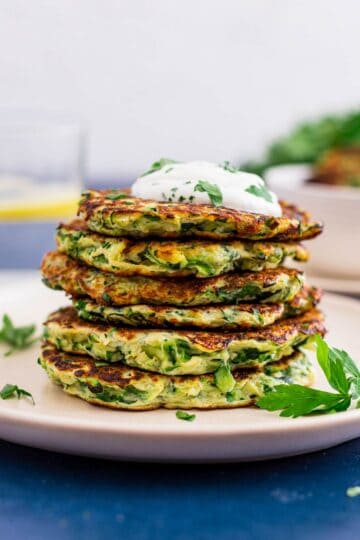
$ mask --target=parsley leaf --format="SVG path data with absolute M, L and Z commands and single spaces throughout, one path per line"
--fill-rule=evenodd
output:
M 219 165 L 221 167 L 226 171 L 233 173 L 235 173 L 239 172 L 239 169 L 231 165 L 229 161 L 225 161 Z
M 113 193 L 108 193 L 110 194 L 106 195 L 105 199 L 113 200 L 117 200 L 127 198 L 129 198 L 129 194 L 127 194 L 123 192 L 118 192 L 114 191 Z
M 316 338 L 317 350 L 317 360 L 329 383 L 338 393 L 331 393 L 295 384 L 283 384 L 277 385 L 263 396 L 257 403 L 259 407 L 270 411 L 281 410 L 280 416 L 293 417 L 304 416 L 310 414 L 320 414 L 344 411 L 349 408 L 353 399 L 357 399 L 360 395 L 360 370 L 348 354 L 344 351 L 330 347 L 318 334 Z
M 191 422 L 195 420 L 196 416 L 197 415 L 188 413 L 185 411 L 178 410 L 177 412 L 176 410 L 176 416 L 178 419 Z
M 102 298 L 105 302 L 110 304 L 111 303 L 111 299 L 110 295 L 106 292 L 105 291 L 102 295 Z
M 10 345 L 10 349 L 5 353 L 5 356 L 8 356 L 14 352 L 14 351 L 23 349 L 28 347 L 34 343 L 39 338 L 32 338 L 33 335 L 36 329 L 36 325 L 30 325 L 19 327 L 15 327 L 9 316 L 5 314 L 2 321 L 3 325 L 0 329 L 0 341 Z
M 215 206 L 221 206 L 223 199 L 222 193 L 218 186 L 209 182 L 204 180 L 200 180 L 194 187 L 194 191 L 203 192 L 207 193 L 211 202 Z
M 350 405 L 349 398 L 345 395 L 326 392 L 295 384 L 281 384 L 276 386 L 273 390 L 265 394 L 257 403 L 258 407 L 271 411 L 282 410 L 280 416 L 291 417 L 295 417 L 307 415 L 315 412 L 322 413 L 338 410 L 345 410 L 342 408 L 346 403 L 346 409 Z
M 152 164 L 149 170 L 148 170 L 141 175 L 141 177 L 143 177 L 152 173 L 159 170 L 165 166 L 170 164 L 179 163 L 178 161 L 166 158 L 162 158 Z
M 262 198 L 267 201 L 269 202 L 273 202 L 272 196 L 270 192 L 268 190 L 265 185 L 259 185 L 261 186 L 256 185 L 252 185 L 245 189 L 245 191 L 255 196 Z
M 35 406 L 35 402 L 31 393 L 21 388 L 20 388 L 16 385 L 10 384 L 6 384 L 2 389 L 0 392 L 0 398 L 5 400 L 9 399 L 14 396 L 16 396 L 19 400 L 22 396 L 26 397 L 29 397 L 32 401 Z

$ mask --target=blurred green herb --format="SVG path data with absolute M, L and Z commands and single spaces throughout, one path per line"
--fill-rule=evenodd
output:
M 129 197 L 129 195 L 123 192 L 114 192 L 112 193 L 108 193 L 110 194 L 106 195 L 105 199 L 113 200 L 117 200 L 127 198 Z
M 0 328 L 0 341 L 7 344 L 11 347 L 5 354 L 5 356 L 8 356 L 14 352 L 28 347 L 32 345 L 38 338 L 34 338 L 33 335 L 35 333 L 36 327 L 34 324 L 25 326 L 15 327 L 12 321 L 9 316 L 5 314 L 2 320 L 2 328 Z
M 196 416 L 197 415 L 188 413 L 185 411 L 178 410 L 177 412 L 176 410 L 176 416 L 178 419 L 191 422 L 195 420 Z
M 165 166 L 171 164 L 178 163 L 177 161 L 167 158 L 162 158 L 157 161 L 153 163 L 149 169 L 140 176 L 142 177 L 148 175 L 163 168 Z
M 261 186 L 255 185 L 250 185 L 245 191 L 255 196 L 262 198 L 268 202 L 272 202 L 272 198 L 271 194 L 264 185 L 259 185 Z
M 10 399 L 10 398 L 15 396 L 19 399 L 22 397 L 29 397 L 32 401 L 35 406 L 35 402 L 31 393 L 21 388 L 20 388 L 16 385 L 10 384 L 6 384 L 0 391 L 0 398 L 4 400 Z
M 220 189 L 217 185 L 204 180 L 200 180 L 194 187 L 194 191 L 203 192 L 207 193 L 211 202 L 215 206 L 219 206 L 223 203 L 223 198 L 222 193 Z
M 225 171 L 229 172 L 234 173 L 240 172 L 238 171 L 241 170 L 231 164 L 229 161 L 225 161 L 218 166 L 222 167 Z
M 243 163 L 240 169 L 262 175 L 268 167 L 282 164 L 313 163 L 317 161 L 324 152 L 331 148 L 352 146 L 360 144 L 360 111 L 353 111 L 340 115 L 328 115 L 313 121 L 303 122 L 293 129 L 289 134 L 279 138 L 268 147 L 263 158 L 258 161 Z

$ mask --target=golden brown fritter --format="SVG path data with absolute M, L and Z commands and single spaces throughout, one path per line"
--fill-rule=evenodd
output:
M 301 316 L 283 320 L 265 328 L 232 332 L 216 332 L 179 329 L 164 330 L 156 329 L 137 329 L 113 326 L 85 321 L 79 318 L 74 308 L 69 307 L 58 310 L 50 315 L 45 324 L 44 334 L 47 340 L 61 350 L 72 353 L 87 354 L 101 361 L 112 362 L 120 361 L 129 366 L 165 374 L 180 375 L 209 373 L 215 371 L 225 363 L 232 369 L 236 369 L 253 365 L 261 365 L 278 360 L 293 353 L 296 348 L 307 343 L 312 336 L 325 333 L 323 317 L 320 311 L 314 309 Z
M 302 288 L 304 281 L 303 274 L 295 269 L 281 268 L 259 272 L 249 272 L 229 274 L 206 279 L 182 278 L 177 279 L 169 278 L 153 278 L 141 276 L 123 277 L 91 268 L 74 260 L 59 252 L 50 252 L 44 257 L 41 267 L 42 274 L 46 285 L 54 289 L 61 289 L 73 296 L 87 296 L 99 303 L 105 304 L 122 305 L 146 304 L 159 305 L 190 306 L 216 304 L 232 304 L 240 302 L 254 302 L 267 303 L 290 302 Z
M 98 363 L 88 356 L 73 355 L 59 351 L 50 344 L 44 343 L 39 361 L 51 379 L 68 393 L 81 398 L 90 403 L 116 409 L 135 410 L 148 410 L 162 407 L 171 409 L 176 408 L 197 409 L 231 408 L 252 405 L 268 390 L 278 384 L 285 383 L 312 384 L 312 366 L 303 353 L 297 352 L 290 357 L 265 367 L 263 371 L 253 369 L 239 370 L 233 374 L 233 384 L 231 390 L 223 389 L 217 383 L 217 377 L 213 375 L 189 376 L 181 376 L 173 377 L 129 368 L 120 364 L 106 365 Z
M 206 306 L 183 307 L 177 306 L 159 306 L 147 304 L 141 304 L 126 306 L 111 306 L 100 304 L 86 298 L 73 299 L 73 304 L 78 314 L 82 319 L 117 326 L 128 326 L 142 328 L 194 328 L 206 330 L 235 330 L 247 328 L 259 328 L 271 325 L 278 320 L 286 317 L 298 315 L 310 310 L 318 303 L 321 293 L 318 289 L 305 286 L 302 290 L 290 303 L 274 303 L 270 304 L 250 303 L 243 303 L 226 305 L 222 304 Z
M 257 242 L 242 240 L 213 241 L 203 240 L 155 240 L 151 239 L 137 240 L 105 236 L 88 230 L 84 221 L 80 220 L 75 220 L 70 223 L 60 225 L 57 230 L 56 238 L 59 251 L 63 252 L 74 258 L 100 270 L 123 276 L 142 275 L 152 277 L 183 277 L 192 276 L 200 278 L 207 278 L 234 271 L 259 271 L 275 268 L 282 265 L 288 257 L 301 262 L 306 262 L 308 258 L 308 252 L 300 243 L 286 242 Z
M 122 192 L 114 190 L 97 191 L 92 189 L 83 193 L 79 207 L 79 216 L 86 221 L 89 228 L 93 231 L 112 236 L 126 236 L 137 238 L 152 236 L 158 236 L 162 238 L 173 238 L 191 236 L 212 239 L 224 239 L 235 238 L 253 240 L 265 239 L 288 240 L 300 240 L 314 237 L 322 232 L 322 224 L 317 221 L 313 221 L 307 212 L 299 209 L 294 205 L 281 201 L 283 217 L 275 217 L 240 211 L 223 207 L 217 207 L 210 205 L 161 202 L 134 198 L 127 195 L 124 198 Z

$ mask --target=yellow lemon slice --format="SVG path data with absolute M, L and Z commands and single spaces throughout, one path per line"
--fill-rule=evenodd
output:
M 76 215 L 79 197 L 77 196 L 70 199 L 54 201 L 44 201 L 37 203 L 33 201 L 28 202 L 22 201 L 18 203 L 14 203 L 9 206 L 0 206 L 0 220 L 14 221 L 19 220 L 23 220 L 46 219 L 66 217 Z

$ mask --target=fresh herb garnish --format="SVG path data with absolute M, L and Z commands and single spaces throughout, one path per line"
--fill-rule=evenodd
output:
M 166 158 L 162 158 L 152 164 L 149 170 L 148 170 L 141 175 L 141 177 L 143 177 L 161 169 L 165 166 L 169 164 L 173 164 L 178 163 L 177 161 L 170 159 Z
M 178 410 L 177 412 L 176 410 L 176 416 L 178 419 L 191 422 L 195 420 L 196 416 L 197 415 L 188 413 L 185 411 Z
M 35 406 L 35 402 L 31 393 L 21 388 L 20 388 L 16 385 L 10 384 L 6 384 L 0 391 L 0 398 L 4 400 L 10 399 L 10 398 L 15 396 L 19 399 L 22 397 L 29 397 L 32 401 Z
M 329 383 L 337 393 L 318 390 L 295 384 L 279 384 L 265 394 L 257 403 L 259 407 L 270 411 L 281 410 L 280 416 L 291 417 L 305 416 L 311 414 L 323 414 L 344 411 L 350 407 L 352 400 L 360 398 L 360 370 L 346 351 L 330 347 L 318 334 L 316 338 L 317 348 L 317 360 Z
M 204 180 L 200 180 L 194 187 L 194 191 L 203 192 L 207 193 L 211 202 L 215 206 L 219 206 L 222 204 L 223 200 L 222 192 L 217 185 Z
M 239 169 L 231 165 L 229 161 L 224 161 L 223 163 L 218 166 L 222 167 L 225 170 L 232 173 L 236 173 L 239 172 Z
M 110 295 L 106 292 L 105 291 L 102 295 L 102 299 L 107 303 L 111 303 L 111 299 Z
M 261 157 L 259 161 L 245 163 L 241 164 L 241 169 L 258 174 L 262 175 L 267 168 L 274 166 L 283 164 L 308 163 L 314 163 L 327 151 L 332 148 L 358 146 L 360 142 L 360 111 L 356 108 L 355 110 L 344 114 L 326 115 L 314 120 L 301 122 L 286 135 L 275 139 L 266 150 L 265 155 Z
M 115 193 L 111 193 L 106 196 L 105 199 L 113 200 L 117 200 L 127 198 L 129 197 L 129 195 L 123 192 L 113 192 Z
M 19 327 L 15 327 L 9 316 L 5 314 L 2 321 L 2 327 L 0 330 L 0 342 L 10 345 L 10 349 L 5 353 L 5 356 L 9 356 L 11 354 L 15 351 L 23 349 L 28 347 L 32 345 L 38 338 L 34 338 L 32 337 L 36 329 L 35 325 L 30 325 Z
M 273 202 L 273 200 L 271 194 L 268 190 L 265 185 L 259 185 L 261 186 L 256 185 L 252 185 L 245 189 L 245 191 L 255 196 L 262 198 L 267 201 L 269 202 Z
M 216 370 L 214 375 L 215 381 L 216 386 L 221 392 L 225 394 L 232 391 L 235 385 L 235 380 L 230 370 L 229 366 L 225 364 Z
M 348 497 L 353 497 L 360 496 L 360 486 L 353 486 L 348 488 L 347 487 L 346 493 Z

